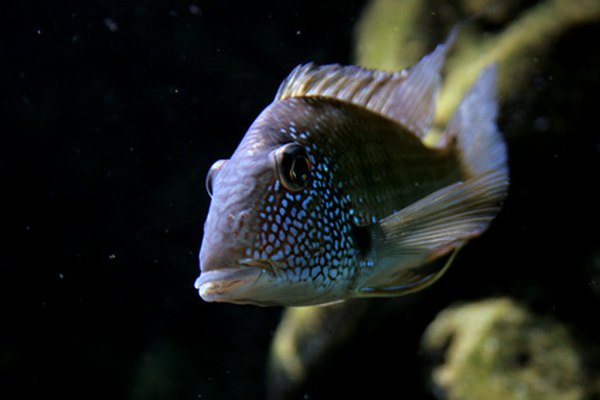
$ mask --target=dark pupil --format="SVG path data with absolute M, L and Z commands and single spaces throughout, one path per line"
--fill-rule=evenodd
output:
M 290 169 L 289 174 L 291 182 L 302 183 L 308 179 L 310 170 L 309 169 L 308 161 L 304 157 L 296 155 L 292 160 Z
M 278 150 L 276 154 L 277 160 L 277 171 L 285 188 L 292 192 L 296 192 L 305 188 L 311 177 L 311 164 L 306 151 L 303 147 L 295 144 L 288 144 Z

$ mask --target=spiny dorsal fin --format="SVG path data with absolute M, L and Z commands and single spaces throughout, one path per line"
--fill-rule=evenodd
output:
M 276 96 L 276 100 L 282 100 L 289 97 L 296 97 L 315 96 L 330 97 L 367 107 L 370 102 L 372 108 L 377 107 L 376 102 L 386 99 L 380 99 L 382 92 L 387 92 L 394 88 L 407 77 L 407 71 L 388 72 L 363 68 L 351 65 L 345 66 L 334 64 L 319 66 L 312 63 L 297 66 L 281 85 Z
M 440 72 L 444 62 L 447 49 L 456 36 L 454 30 L 444 44 L 438 45 L 434 51 L 422 58 L 420 62 L 407 70 L 395 72 L 388 72 L 363 68 L 356 66 L 343 66 L 336 64 L 320 66 L 310 63 L 296 67 L 280 86 L 275 98 L 276 101 L 292 97 L 301 97 L 316 96 L 333 98 L 360 106 L 396 121 L 409 129 L 422 139 L 430 128 L 435 110 L 435 102 L 441 81 Z

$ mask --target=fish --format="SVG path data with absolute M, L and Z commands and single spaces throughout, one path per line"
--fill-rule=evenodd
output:
M 441 72 L 453 38 L 449 38 L 410 68 L 391 72 L 340 64 L 318 65 L 311 63 L 298 65 L 282 82 L 273 101 L 256 118 L 229 159 L 216 161 L 207 172 L 206 187 L 211 198 L 199 254 L 200 274 L 194 284 L 204 301 L 265 306 L 302 306 L 327 304 L 352 298 L 389 297 L 411 293 L 429 286 L 440 278 L 452 263 L 458 251 L 469 241 L 485 232 L 500 210 L 507 194 L 509 183 L 506 144 L 497 126 L 496 64 L 484 68 L 463 98 L 445 127 L 437 129 L 433 125 L 436 98 L 442 82 Z

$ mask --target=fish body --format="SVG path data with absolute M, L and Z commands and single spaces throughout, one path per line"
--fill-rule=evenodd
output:
M 229 160 L 220 160 L 213 165 L 207 177 L 207 186 L 212 199 L 205 225 L 200 254 L 201 274 L 195 285 L 204 300 L 247 304 L 295 306 L 327 303 L 353 297 L 394 296 L 418 290 L 434 282 L 446 269 L 457 250 L 468 240 L 483 233 L 498 212 L 509 187 L 505 145 L 496 127 L 495 66 L 484 70 L 457 110 L 437 144 L 426 145 L 424 140 L 431 127 L 442 66 L 448 46 L 447 42 L 439 46 L 409 70 L 392 73 L 338 65 L 317 66 L 310 64 L 297 67 L 281 85 L 275 99 L 256 119 Z M 451 258 L 444 264 L 432 262 L 444 256 Z

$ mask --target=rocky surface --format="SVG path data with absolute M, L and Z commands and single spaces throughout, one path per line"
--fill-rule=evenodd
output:
M 552 318 L 536 315 L 521 305 L 507 298 L 500 298 L 452 306 L 442 311 L 429 326 L 423 336 L 421 347 L 432 392 L 437 398 L 452 400 L 487 399 L 517 399 L 578 400 L 592 398 L 589 385 L 600 376 L 593 376 L 596 372 L 585 370 L 582 351 L 590 351 L 576 344 L 576 339 L 562 323 Z

